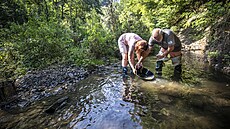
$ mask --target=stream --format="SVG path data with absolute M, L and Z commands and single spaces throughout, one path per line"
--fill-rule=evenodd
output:
M 5 129 L 62 129 L 148 129 L 226 129 L 230 127 L 230 87 L 229 85 L 230 79 L 220 73 L 216 73 L 209 69 L 208 64 L 199 56 L 188 53 L 183 57 L 183 66 L 182 81 L 176 82 L 170 79 L 173 73 L 173 68 L 170 61 L 166 62 L 163 71 L 163 76 L 152 81 L 146 81 L 142 80 L 137 77 L 129 77 L 124 85 L 121 75 L 120 63 L 109 66 L 105 66 L 104 70 L 93 74 L 73 85 L 69 91 L 60 94 L 48 96 L 42 99 L 35 101 L 28 106 L 15 111 L 0 109 L 0 128 Z M 144 66 L 155 72 L 155 59 L 152 55 L 144 62 Z

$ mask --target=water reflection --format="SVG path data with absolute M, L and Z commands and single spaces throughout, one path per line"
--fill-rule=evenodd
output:
M 135 112 L 135 107 L 133 103 L 125 102 L 122 97 L 126 96 L 127 95 L 122 95 L 123 93 L 124 87 L 122 83 L 121 78 L 116 77 L 120 75 L 117 75 L 112 77 L 112 76 L 108 78 L 104 84 L 95 92 L 91 94 L 91 99 L 89 104 L 84 106 L 83 110 L 81 111 L 80 115 L 70 122 L 69 127 L 79 129 L 77 128 L 101 129 L 114 128 L 118 129 L 135 128 L 141 128 L 140 123 L 140 118 Z M 102 98 L 97 95 L 99 95 L 103 96 L 104 100 L 99 99 Z M 128 83 L 131 80 L 127 80 Z
M 144 124 L 143 127 L 150 128 L 152 127 L 157 128 L 161 128 L 165 129 L 170 128 L 181 128 L 179 129 L 188 128 L 199 128 L 203 129 L 210 128 L 220 129 L 229 127 L 230 114 L 230 89 L 227 85 L 229 84 L 229 79 L 225 77 L 222 81 L 217 81 L 218 79 L 210 73 L 206 63 L 203 61 L 201 62 L 202 58 L 198 56 L 193 57 L 189 52 L 189 55 L 184 58 L 182 78 L 184 82 L 176 82 L 170 81 L 170 75 L 173 70 L 170 66 L 164 68 L 163 75 L 163 79 L 156 79 L 156 81 L 150 83 L 145 81 L 142 85 L 141 90 L 146 101 L 145 105 L 151 109 L 147 111 L 147 116 L 153 116 L 149 118 L 145 116 L 142 119 Z M 154 62 L 154 57 L 152 61 L 150 58 L 149 62 L 146 62 L 146 66 L 152 67 L 152 62 Z M 221 76 L 221 74 L 216 74 L 217 76 Z M 212 78 L 215 77 L 215 80 Z
M 155 128 L 158 129 L 192 129 L 196 128 L 203 129 L 220 129 L 229 127 L 230 115 L 230 93 L 229 80 L 223 79 L 217 82 L 218 78 L 212 79 L 214 76 L 207 72 L 206 68 L 200 65 L 205 64 L 199 61 L 195 62 L 195 58 L 191 61 L 191 57 L 187 56 L 190 60 L 184 59 L 182 76 L 183 82 L 170 81 L 170 77 L 173 72 L 173 68 L 168 63 L 163 69 L 163 74 L 161 78 L 157 78 L 153 81 L 144 81 L 136 77 L 128 76 L 125 81 L 121 78 L 119 71 L 119 67 L 109 67 L 104 72 L 93 75 L 74 86 L 72 91 L 58 96 L 52 96 L 37 102 L 32 103 L 30 107 L 20 112 L 7 112 L 0 109 L 0 122 L 1 128 L 14 128 L 18 129 L 31 128 L 65 128 L 80 129 L 84 128 L 91 129 L 140 129 L 138 128 L 151 129 Z M 68 98 L 64 106 L 57 106 L 52 115 L 45 112 L 50 107 L 60 100 L 66 100 L 63 98 Z M 145 63 L 146 67 L 153 71 L 155 67 L 154 61 L 155 61 L 154 57 L 150 57 Z

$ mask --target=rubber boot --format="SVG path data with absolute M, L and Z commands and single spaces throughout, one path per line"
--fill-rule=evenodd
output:
M 155 67 L 156 73 L 158 76 L 162 76 L 162 73 L 163 61 L 157 61 L 156 64 L 156 69 Z
M 122 67 L 122 73 L 123 75 L 127 75 L 128 69 L 127 67 Z
M 128 74 L 128 68 L 126 67 L 122 67 L 122 78 L 124 78 L 122 79 L 127 78 Z
M 182 65 L 180 64 L 176 66 L 175 65 L 174 71 L 174 75 L 173 79 L 174 81 L 178 81 L 182 80 L 181 77 L 182 69 Z
M 122 76 L 123 84 L 126 84 L 127 83 L 127 79 L 128 75 L 127 76 L 128 68 L 126 67 L 122 67 Z

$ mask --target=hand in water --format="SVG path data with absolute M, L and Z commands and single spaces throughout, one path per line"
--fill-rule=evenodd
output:
M 133 73 L 136 74 L 136 69 L 133 69 Z
M 143 67 L 142 63 L 137 63 L 135 67 L 135 69 L 139 69 Z

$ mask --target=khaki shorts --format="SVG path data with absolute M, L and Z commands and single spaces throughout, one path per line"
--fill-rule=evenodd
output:
M 172 65 L 175 66 L 180 65 L 182 63 L 181 60 L 182 57 L 181 56 L 178 56 L 171 58 L 172 62 Z
M 170 58 L 172 61 L 172 65 L 175 66 L 182 64 L 181 60 L 182 56 L 181 51 L 177 51 L 179 52 L 171 52 L 169 53 L 170 57 Z M 160 55 L 164 53 L 164 51 L 167 51 L 164 49 L 162 47 L 158 54 L 160 54 Z M 162 59 L 157 59 L 160 60 Z M 162 60 L 164 60 L 163 58 Z
M 129 46 L 124 44 L 124 41 L 123 36 L 120 36 L 118 40 L 118 44 L 120 53 L 128 53 Z

